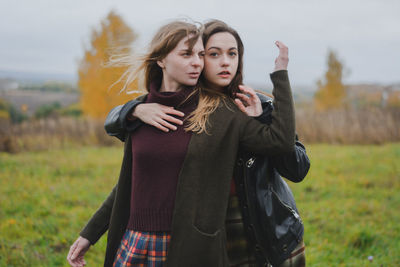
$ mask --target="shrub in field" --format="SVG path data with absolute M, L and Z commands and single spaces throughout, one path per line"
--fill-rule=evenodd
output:
M 19 123 L 27 119 L 27 117 L 26 115 L 22 113 L 17 109 L 10 103 L 0 98 L 0 119 L 3 120 L 11 120 L 11 122 L 15 123 Z
M 61 105 L 59 102 L 55 102 L 51 104 L 47 104 L 40 107 L 36 110 L 34 115 L 36 119 L 37 118 L 44 118 L 52 116 L 57 116 L 60 109 L 61 109 Z

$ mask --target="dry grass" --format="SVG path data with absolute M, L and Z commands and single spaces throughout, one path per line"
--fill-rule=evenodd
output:
M 317 112 L 311 109 L 302 108 L 296 110 L 296 126 L 301 140 L 308 143 L 352 144 L 379 144 L 391 142 L 396 142 L 400 141 L 400 109 L 386 109 L 372 108 L 361 110 L 342 109 L 324 112 Z
M 4 151 L 14 153 L 24 151 L 34 151 L 61 148 L 80 145 L 103 145 L 107 146 L 120 143 L 116 138 L 110 137 L 106 134 L 103 124 L 104 120 L 95 120 L 80 118 L 62 117 L 52 118 L 28 121 L 20 124 L 11 124 L 7 122 L 0 123 L 0 151 Z
M 297 131 L 301 140 L 308 143 L 351 144 L 379 144 L 400 141 L 400 109 L 383 109 L 373 108 L 361 110 L 340 109 L 327 112 L 317 112 L 309 108 L 301 107 L 296 109 L 296 117 Z M 94 120 L 81 118 L 63 117 L 57 117 L 38 120 L 27 121 L 21 124 L 10 124 L 7 120 L 0 121 L 0 151 L 14 153 L 24 151 L 33 151 L 62 148 L 73 146 L 90 145 L 103 145 L 107 146 L 121 143 L 116 138 L 107 136 L 103 126 L 104 120 Z

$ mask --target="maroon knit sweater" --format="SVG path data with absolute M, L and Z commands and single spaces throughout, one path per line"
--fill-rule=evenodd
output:
M 184 132 L 184 126 L 178 125 L 176 131 L 171 130 L 167 133 L 160 130 L 150 125 L 144 124 L 132 134 L 132 180 L 130 217 L 127 228 L 139 231 L 170 231 L 178 178 L 187 150 L 191 136 L 191 132 Z M 159 85 L 152 84 L 147 98 L 146 103 L 159 103 L 165 105 L 174 107 L 178 110 L 183 112 L 187 116 L 195 109 L 197 101 L 194 100 L 194 97 L 182 104 L 183 100 L 190 94 L 191 89 L 184 89 L 178 92 L 158 92 Z

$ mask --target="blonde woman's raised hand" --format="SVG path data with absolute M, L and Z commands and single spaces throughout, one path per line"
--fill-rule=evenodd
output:
M 249 116 L 256 117 L 262 114 L 262 107 L 261 102 L 255 91 L 251 87 L 243 85 L 239 85 L 239 88 L 242 93 L 236 93 L 235 103 L 242 112 Z
M 138 105 L 133 112 L 132 116 L 141 120 L 145 123 L 153 126 L 165 132 L 169 132 L 169 130 L 175 130 L 178 128 L 172 124 L 183 125 L 183 121 L 176 118 L 171 115 L 183 117 L 184 113 L 175 109 L 172 107 L 163 105 L 156 103 L 144 103 Z
M 279 41 L 276 41 L 275 43 L 279 50 L 279 54 L 277 58 L 275 60 L 275 66 L 274 71 L 283 70 L 287 70 L 289 58 L 288 57 L 288 48 L 286 45 Z
M 90 248 L 90 244 L 89 240 L 80 236 L 78 238 L 73 244 L 70 248 L 67 258 L 67 259 L 69 263 L 72 267 L 82 267 L 86 265 L 86 261 L 84 259 L 84 255 L 88 250 Z

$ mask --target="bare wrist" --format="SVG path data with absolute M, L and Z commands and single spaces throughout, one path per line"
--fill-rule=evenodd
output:
M 139 117 L 138 114 L 138 108 L 140 109 L 141 104 L 139 104 L 135 107 L 134 107 L 132 111 L 128 113 L 127 118 L 127 120 L 131 120 L 129 121 L 135 120 Z

